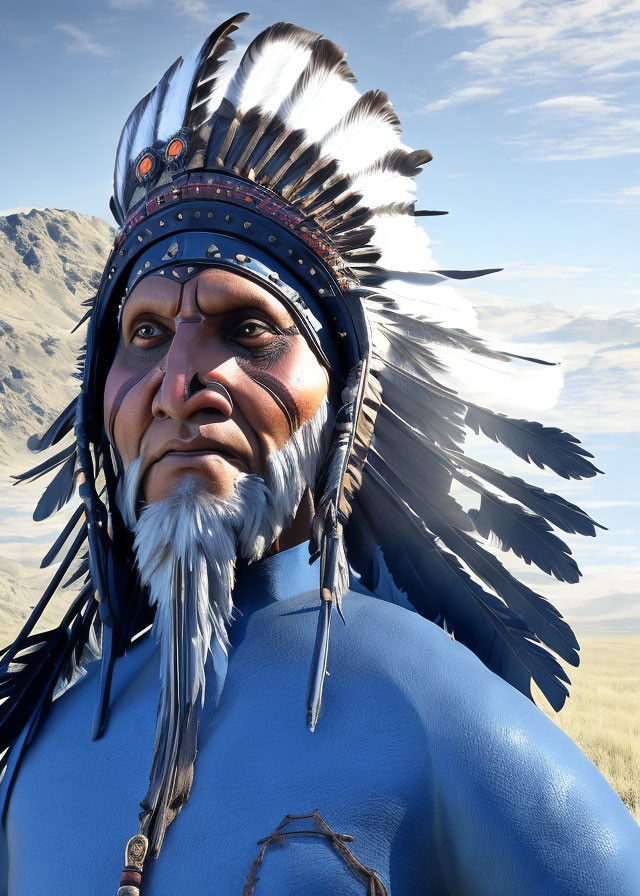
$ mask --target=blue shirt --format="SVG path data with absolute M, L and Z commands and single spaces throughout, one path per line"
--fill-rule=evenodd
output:
M 416 613 L 362 593 L 349 592 L 342 602 L 347 624 L 334 620 L 322 715 L 314 734 L 306 728 L 304 703 L 318 611 L 317 566 L 309 567 L 306 544 L 240 569 L 233 599 L 242 614 L 232 626 L 229 671 L 218 708 L 204 713 L 190 801 L 169 828 L 158 861 L 147 861 L 141 896 L 240 896 L 260 846 L 286 815 L 319 812 L 334 831 L 354 838 L 347 846 L 364 866 L 375 870 L 391 896 L 534 896 L 638 896 L 640 892 L 640 830 L 614 792 L 573 743 L 528 700 L 484 667 L 473 654 Z M 126 841 L 138 830 L 138 803 L 147 790 L 159 690 L 158 649 L 146 635 L 116 664 L 110 721 L 104 738 L 92 743 L 90 733 L 96 684 L 95 668 L 55 703 L 23 760 L 10 801 L 6 826 L 7 870 L 0 875 L 0 896 L 43 896 L 116 894 Z M 292 836 L 286 844 L 270 847 L 259 870 L 255 896 L 350 896 L 368 891 L 326 839 Z

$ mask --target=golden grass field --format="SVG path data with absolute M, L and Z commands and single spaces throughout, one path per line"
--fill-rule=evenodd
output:
M 621 797 L 636 820 L 640 823 L 640 638 L 620 636 L 596 637 L 581 637 L 581 665 L 568 673 L 572 680 L 571 697 L 559 715 L 544 706 L 544 697 L 538 701 L 550 718 L 563 729 L 597 767 Z

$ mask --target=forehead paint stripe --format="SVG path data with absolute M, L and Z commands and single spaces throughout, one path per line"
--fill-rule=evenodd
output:
M 107 433 L 111 442 L 114 443 L 114 434 L 113 434 L 116 416 L 123 402 L 130 390 L 146 377 L 158 369 L 154 367 L 151 371 L 147 370 L 142 371 L 135 374 L 123 383 L 116 394 L 111 410 L 108 423 Z
M 258 371 L 246 364 L 241 364 L 242 368 L 247 375 L 258 385 L 271 396 L 284 415 L 287 420 L 291 436 L 300 427 L 300 416 L 298 408 L 294 399 L 285 386 L 275 377 L 262 371 Z

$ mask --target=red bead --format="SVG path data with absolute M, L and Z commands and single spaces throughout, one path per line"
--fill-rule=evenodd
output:
M 141 873 L 139 871 L 129 870 L 123 870 L 120 881 L 120 886 L 128 886 L 126 885 L 140 886 L 142 877 Z

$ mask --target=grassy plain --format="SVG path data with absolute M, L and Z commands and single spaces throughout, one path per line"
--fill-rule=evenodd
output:
M 571 697 L 558 715 L 545 706 L 544 698 L 535 698 L 551 719 L 563 729 L 597 767 L 623 800 L 636 820 L 640 823 L 640 637 L 613 636 L 601 637 L 581 637 L 581 665 L 568 673 L 572 680 Z

